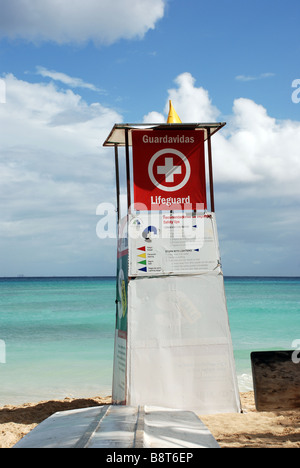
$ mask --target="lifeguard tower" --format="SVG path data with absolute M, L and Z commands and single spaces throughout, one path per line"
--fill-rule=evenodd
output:
M 116 173 L 118 228 L 116 319 L 112 402 L 132 406 L 147 405 L 192 410 L 200 414 L 227 412 L 240 412 L 240 402 L 226 302 L 215 215 L 211 140 L 213 135 L 224 127 L 225 123 L 182 123 L 170 102 L 170 112 L 167 124 L 116 124 L 103 144 L 114 148 Z M 119 150 L 122 146 L 125 151 L 127 213 L 121 218 L 120 199 L 120 155 Z

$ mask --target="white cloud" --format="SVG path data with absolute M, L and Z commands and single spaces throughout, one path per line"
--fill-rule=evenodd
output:
M 1 274 L 18 264 L 25 253 L 31 257 L 26 270 L 12 270 L 11 274 L 25 273 L 34 274 L 34 264 L 42 257 L 47 260 L 40 267 L 40 274 L 55 273 L 55 264 L 59 272 L 61 259 L 68 259 L 69 265 L 85 253 L 86 268 L 93 268 L 93 262 L 99 261 L 100 250 L 99 241 L 96 236 L 96 208 L 99 203 L 106 201 L 115 202 L 114 177 L 114 161 L 110 152 L 102 147 L 102 143 L 116 121 L 122 121 L 122 117 L 112 110 L 104 107 L 97 103 L 89 105 L 70 90 L 64 92 L 57 90 L 53 83 L 48 84 L 40 83 L 33 84 L 19 80 L 12 75 L 5 77 L 7 98 L 6 103 L 0 106 L 0 124 L 2 131 L 0 146 L 0 184 L 1 218 L 0 222 Z M 26 250 L 15 259 L 16 252 L 22 244 Z M 114 258 L 111 263 L 113 273 Z M 99 275 L 102 270 L 99 263 Z M 81 274 L 79 270 L 73 274 Z
M 189 73 L 187 72 L 179 75 L 174 81 L 178 87 L 176 88 L 168 89 L 168 98 L 164 110 L 164 114 L 160 113 L 156 111 L 152 111 L 145 116 L 144 117 L 144 123 L 162 123 L 167 121 L 167 117 L 169 110 L 169 101 L 171 99 L 177 113 L 182 121 L 187 123 L 194 122 L 208 122 L 215 121 L 221 112 L 214 106 L 212 104 L 208 91 L 201 87 L 197 88 L 195 85 L 196 79 Z
M 84 82 L 81 78 L 72 77 L 64 73 L 59 72 L 52 70 L 48 70 L 45 68 L 40 66 L 36 66 L 37 74 L 42 76 L 43 77 L 47 77 L 55 81 L 58 81 L 72 88 L 83 88 L 98 92 L 103 92 L 103 90 L 101 90 L 94 85 L 93 84 Z
M 11 38 L 21 38 L 37 42 L 51 40 L 60 44 L 73 42 L 79 43 L 91 40 L 97 43 L 110 44 L 120 39 L 142 38 L 150 29 L 154 29 L 157 21 L 164 16 L 165 0 L 84 0 L 33 0 L 0 0 L 0 36 L 5 36 Z
M 176 111 L 180 118 L 184 122 L 208 122 L 215 121 L 218 117 L 220 113 L 218 109 L 211 102 L 208 91 L 201 87 L 195 87 L 195 78 L 189 73 L 183 73 L 176 78 L 174 82 L 178 85 L 176 89 L 171 89 L 168 91 L 169 97 L 175 105 Z M 168 103 L 166 103 L 165 112 L 167 113 L 169 108 Z
M 241 182 L 251 184 L 257 188 L 261 187 L 261 195 L 273 195 L 277 191 L 283 196 L 300 195 L 300 188 L 297 175 L 300 171 L 300 160 L 298 150 L 300 143 L 300 122 L 287 121 L 279 121 L 269 116 L 265 108 L 248 99 L 241 98 L 234 101 L 233 115 L 226 132 L 216 136 L 215 150 L 216 160 L 216 176 L 221 182 L 232 183 L 237 183 Z
M 147 124 L 154 123 L 164 123 L 166 122 L 166 118 L 160 113 L 155 111 L 151 111 L 153 112 L 150 112 L 146 115 L 145 115 L 143 119 L 143 123 L 149 123 Z
M 246 82 L 250 81 L 254 81 L 263 79 L 270 78 L 275 76 L 275 74 L 270 72 L 266 72 L 268 73 L 263 73 L 257 76 L 249 75 L 239 75 L 234 78 L 238 81 Z

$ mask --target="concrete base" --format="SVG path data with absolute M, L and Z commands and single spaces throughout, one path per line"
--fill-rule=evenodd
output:
M 56 413 L 38 426 L 13 447 L 16 448 L 148 448 L 219 448 L 218 444 L 207 428 L 193 412 L 153 407 L 103 406 Z

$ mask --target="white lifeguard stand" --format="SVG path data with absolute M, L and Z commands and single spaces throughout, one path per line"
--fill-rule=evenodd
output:
M 215 215 L 211 137 L 223 127 L 225 123 L 199 123 L 183 124 L 176 118 L 177 123 L 157 124 L 116 124 L 103 145 L 115 148 L 118 228 L 116 323 L 112 398 L 114 403 L 134 406 L 148 405 L 191 410 L 204 414 L 241 411 L 219 248 Z M 119 147 L 125 147 L 127 194 L 127 213 L 121 219 L 120 208 L 120 192 Z M 207 186 L 210 194 L 210 210 L 208 210 L 206 198 Z

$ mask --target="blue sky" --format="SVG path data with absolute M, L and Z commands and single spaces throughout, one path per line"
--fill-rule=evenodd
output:
M 32 0 L 26 2 L 0 0 L 0 77 L 5 86 L 5 102 L 0 103 L 0 196 L 2 219 L 0 223 L 0 276 L 31 275 L 110 275 L 115 273 L 115 240 L 99 240 L 96 235 L 96 207 L 103 202 L 115 203 L 113 154 L 100 146 L 115 122 L 139 122 L 166 118 L 168 98 L 172 98 L 174 106 L 183 121 L 227 121 L 227 127 L 214 140 L 214 161 L 217 216 L 224 272 L 229 275 L 300 275 L 299 244 L 299 184 L 300 104 L 292 101 L 293 82 L 300 78 L 299 1 L 258 0 L 235 0 L 207 2 L 196 0 L 92 0 L 55 3 L 50 0 Z

